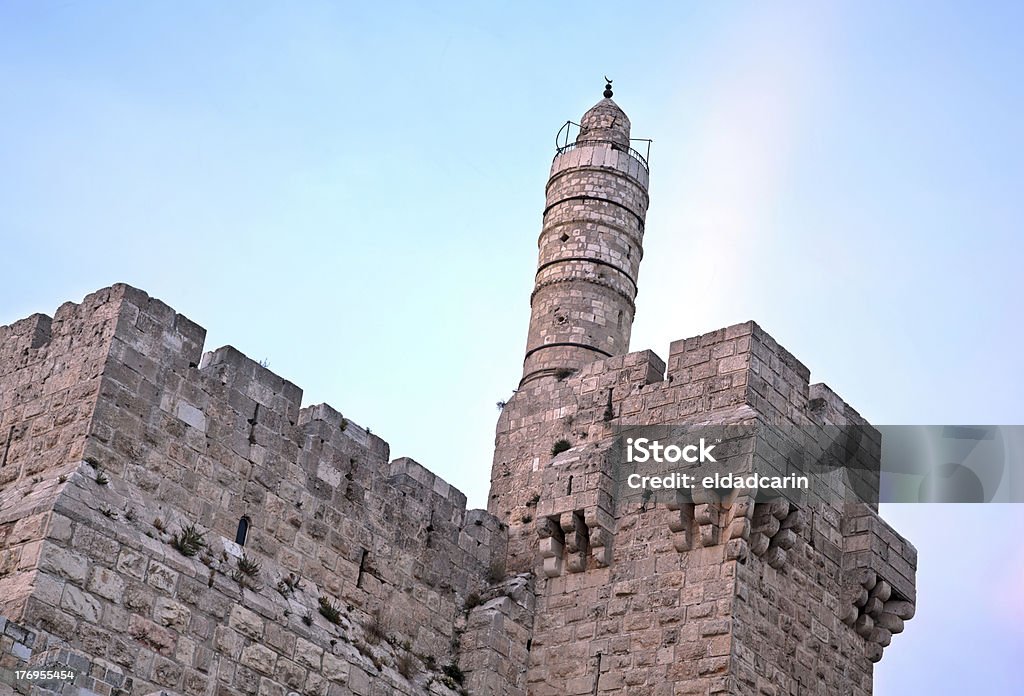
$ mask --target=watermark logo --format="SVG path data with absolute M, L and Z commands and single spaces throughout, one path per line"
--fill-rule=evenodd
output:
M 692 444 L 681 446 L 673 444 L 663 445 L 657 440 L 644 437 L 638 438 L 627 438 L 627 463 L 677 463 L 681 462 L 692 463 L 713 463 L 717 461 L 711 453 L 717 443 L 708 445 L 705 438 L 700 438 L 698 444 Z

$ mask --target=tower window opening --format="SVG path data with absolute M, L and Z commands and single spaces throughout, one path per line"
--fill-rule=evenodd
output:
M 251 520 L 247 515 L 240 518 L 236 532 L 235 543 L 242 547 L 245 544 Z
M 560 237 L 560 239 L 563 243 L 569 240 L 569 237 L 564 231 Z
M 11 424 L 3 451 L 2 459 L 0 459 L 0 467 L 6 466 L 7 462 L 12 440 L 13 440 L 15 430 L 15 426 Z
M 361 588 L 362 586 L 364 575 L 367 569 L 367 562 L 368 550 L 364 548 L 365 549 L 361 549 L 361 553 L 356 583 L 356 588 Z

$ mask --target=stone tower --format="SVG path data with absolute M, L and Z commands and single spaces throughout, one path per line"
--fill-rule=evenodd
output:
M 565 376 L 594 361 L 627 352 L 634 312 L 645 219 L 648 203 L 648 170 L 646 161 L 630 147 L 630 120 L 614 101 L 609 84 L 604 98 L 583 115 L 576 140 L 559 148 L 551 167 L 539 244 L 538 267 L 531 302 L 532 307 L 522 384 L 545 377 Z
M 914 612 L 916 550 L 877 516 L 880 434 L 826 385 L 810 383 L 810 370 L 752 321 L 671 343 L 667 362 L 651 351 L 627 352 L 647 205 L 648 167 L 628 148 L 629 120 L 608 95 L 584 116 L 577 141 L 556 151 L 549 182 L 524 374 L 519 390 L 503 408 L 497 427 L 488 511 L 508 525 L 506 570 L 536 577 L 536 610 L 527 676 L 528 693 L 535 696 L 574 695 L 782 694 L 868 696 L 872 690 L 872 665 Z M 689 497 L 672 491 L 630 490 L 622 444 L 628 433 L 716 429 L 721 462 L 737 474 L 812 473 L 815 483 L 800 496 L 782 497 L 754 489 L 706 490 Z

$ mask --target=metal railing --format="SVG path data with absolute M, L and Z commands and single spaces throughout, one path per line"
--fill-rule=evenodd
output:
M 649 166 L 648 161 L 652 139 L 631 138 L 629 143 L 638 142 L 646 143 L 646 156 L 631 146 L 624 149 L 621 145 L 607 141 L 585 141 L 579 144 L 574 139 L 570 139 L 572 125 L 577 128 L 577 136 L 582 129 L 581 125 L 568 120 L 561 128 L 556 136 L 556 157 L 577 147 L 595 142 L 607 142 L 616 151 L 625 152 L 632 157 L 649 173 Z
M 642 154 L 632 147 L 625 149 L 614 143 L 608 143 L 612 149 L 621 152 L 625 152 L 639 163 L 645 171 L 649 173 L 649 166 L 647 160 Z M 555 157 L 559 156 L 578 147 L 592 145 L 599 141 L 584 141 L 581 143 L 572 142 L 556 149 Z

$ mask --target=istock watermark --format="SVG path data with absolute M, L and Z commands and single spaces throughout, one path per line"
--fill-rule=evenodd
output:
M 662 476 L 645 476 L 635 473 L 627 475 L 627 485 L 633 489 L 667 490 L 696 489 L 718 490 L 727 489 L 762 490 L 770 489 L 781 490 L 806 489 L 810 486 L 810 477 L 797 475 L 781 476 L 769 476 L 753 474 L 743 475 L 727 473 L 701 477 L 696 475 L 675 472 Z
M 681 446 L 673 444 L 663 445 L 657 440 L 642 437 L 640 438 L 627 438 L 627 461 L 631 463 L 646 463 L 650 461 L 658 463 L 677 463 L 681 461 L 689 463 L 704 463 L 717 461 L 711 453 L 716 444 L 707 445 L 705 438 L 700 438 L 699 443 Z
M 745 417 L 734 422 L 619 425 L 615 446 L 604 457 L 613 466 L 608 470 L 621 496 L 635 495 L 642 504 L 652 501 L 676 504 L 680 499 L 721 498 L 741 492 L 767 500 L 782 496 L 799 506 L 842 503 L 930 503 L 935 502 L 1024 503 L 1024 425 L 999 425 L 872 426 L 864 423 L 810 423 L 798 427 L 790 422 Z

